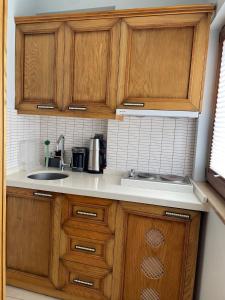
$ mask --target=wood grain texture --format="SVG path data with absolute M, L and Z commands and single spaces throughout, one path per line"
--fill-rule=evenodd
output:
M 6 212 L 5 189 L 5 168 L 6 138 L 6 89 L 7 79 L 6 75 L 7 43 L 7 14 L 8 4 L 7 0 L 2 0 L 0 3 L 0 96 L 0 133 L 0 158 L 1 156 L 0 165 L 0 299 L 2 300 L 6 298 L 5 291 L 5 270 L 5 255 L 6 257 L 5 249 L 6 245 L 5 241 L 6 231 Z
M 105 233 L 113 234 L 115 230 L 115 223 L 117 203 L 111 200 L 91 197 L 80 196 L 66 195 L 64 201 L 63 206 L 63 210 L 62 221 L 64 226 L 73 227 L 77 229 L 86 229 L 90 231 L 94 231 Z M 79 214 L 79 212 L 91 214 L 95 214 L 93 216 Z
M 127 299 L 139 299 L 144 288 L 152 288 L 160 295 L 160 299 L 184 299 L 192 300 L 197 252 L 198 238 L 199 231 L 200 213 L 183 210 L 169 209 L 161 207 L 121 202 L 118 208 L 117 216 L 115 241 L 113 283 L 113 291 L 112 300 Z M 141 265 L 144 259 L 149 257 L 160 259 L 162 264 L 163 274 L 158 279 L 150 279 L 144 276 L 141 270 Z M 160 247 L 150 247 L 146 240 L 146 234 L 150 229 L 155 229 L 160 231 L 164 237 L 164 241 Z M 165 210 L 183 213 L 191 215 L 191 221 L 179 220 L 175 218 L 169 218 L 164 216 Z
M 69 107 L 85 107 L 86 109 L 83 115 L 89 114 L 105 116 L 115 114 L 116 102 L 117 80 L 119 53 L 120 25 L 118 18 L 109 20 L 101 19 L 99 20 L 91 20 L 67 22 L 65 29 L 66 46 L 65 51 L 64 92 L 64 111 L 70 112 Z M 80 112 L 74 111 L 72 115 L 77 116 Z
M 166 16 L 138 17 L 124 19 L 122 23 L 120 59 L 119 68 L 118 104 L 125 102 L 144 103 L 143 109 L 182 110 L 191 110 L 196 111 L 200 110 L 201 104 L 204 75 L 205 60 L 208 42 L 209 18 L 208 14 L 184 14 L 186 15 Z
M 50 21 L 58 21 L 77 20 L 92 19 L 109 18 L 122 17 L 120 18 L 129 17 L 155 15 L 163 14 L 164 15 L 188 14 L 191 13 L 193 14 L 201 12 L 212 13 L 215 9 L 215 5 L 211 4 L 198 4 L 196 5 L 182 5 L 162 7 L 146 8 L 140 8 L 121 10 L 116 10 L 103 12 L 85 13 L 80 13 L 54 14 L 38 16 L 22 17 L 16 17 L 15 20 L 17 24 L 26 23 L 36 23 L 43 22 L 47 19 Z
M 72 262 L 63 260 L 60 265 L 60 272 L 65 272 L 66 276 L 66 281 L 65 281 L 62 289 L 68 294 L 73 296 L 75 300 L 77 297 L 83 297 L 83 299 L 104 300 L 109 300 L 111 297 L 111 291 L 112 273 L 108 270 Z M 87 287 L 81 284 L 77 284 L 73 281 L 77 279 L 93 284 L 93 286 Z
M 25 54 L 24 63 L 24 101 L 33 101 L 38 102 L 41 98 L 43 103 L 50 103 L 54 98 L 54 88 L 55 84 L 54 80 L 55 72 L 55 52 L 56 48 L 54 34 L 39 34 L 35 35 L 26 35 L 24 39 L 24 56 Z
M 61 254 L 61 257 L 65 260 L 73 261 L 98 267 L 108 269 L 112 268 L 113 264 L 113 259 L 114 241 L 113 237 L 108 238 L 106 235 L 98 236 L 98 240 L 96 235 L 93 233 L 90 239 L 89 235 L 84 229 L 82 236 L 76 236 L 76 232 L 74 232 L 74 235 L 67 235 L 64 237 L 65 243 L 64 249 Z M 78 247 L 76 246 L 86 248 L 93 249 L 93 252 L 75 248 Z M 61 233 L 65 235 L 65 232 Z M 63 242 L 63 237 L 62 240 Z
M 188 97 L 189 77 L 190 72 L 192 48 L 193 28 L 189 27 L 185 28 L 168 28 L 145 30 L 135 30 L 132 35 L 131 53 L 129 63 L 131 67 L 129 71 L 129 81 L 127 85 L 127 92 L 128 98 L 173 98 L 184 99 Z M 162 48 L 162 52 L 158 50 Z
M 16 223 L 14 234 L 29 218 L 31 225 L 27 222 L 29 228 L 23 229 L 24 233 L 31 232 L 33 224 L 35 224 L 35 230 L 42 230 L 42 235 L 29 236 L 29 249 L 34 256 L 36 247 L 32 247 L 34 239 L 37 246 L 42 245 L 41 253 L 46 252 L 46 246 L 50 249 L 48 259 L 43 259 L 37 267 L 38 259 L 35 258 L 35 268 L 30 273 L 11 268 L 7 268 L 7 282 L 12 285 L 62 299 L 91 300 L 120 300 L 139 299 L 143 289 L 148 287 L 154 289 L 159 293 L 162 300 L 168 300 L 168 295 L 172 299 L 192 300 L 195 277 L 195 269 L 197 256 L 200 216 L 199 212 L 134 203 L 112 201 L 112 200 L 52 193 L 52 200 L 33 196 L 34 190 L 15 188 L 7 188 L 7 194 L 9 207 L 8 212 L 16 217 L 9 219 L 8 231 Z M 158 279 L 150 279 L 145 276 L 141 268 L 143 260 L 151 257 L 159 259 L 162 264 L 162 272 Z M 147 235 L 152 229 L 159 231 L 163 238 L 162 243 L 154 247 L 147 241 Z M 73 220 L 75 211 L 75 219 L 77 219 L 76 212 L 78 208 L 83 211 L 93 209 L 100 218 L 96 220 L 87 217 L 79 217 L 79 220 Z M 189 215 L 191 220 L 185 220 L 174 217 L 165 217 L 165 211 Z M 74 249 L 76 245 L 79 245 L 96 249 L 95 253 L 88 253 Z M 37 268 L 41 268 L 45 273 L 47 264 L 43 261 L 48 261 L 49 268 L 44 277 L 37 273 Z M 36 217 L 30 218 L 30 212 L 35 205 Z M 157 276 L 157 261 L 154 266 L 152 274 Z M 24 244 L 26 235 L 21 235 L 20 243 Z M 52 213 L 52 218 L 45 217 L 46 213 Z M 16 243 L 16 238 L 10 234 L 11 240 Z M 9 257 L 11 257 L 14 249 L 10 248 Z M 17 261 L 19 260 L 18 249 L 15 255 Z M 89 283 L 89 286 L 85 286 L 82 281 Z M 36 216 L 40 220 L 37 227 Z M 27 255 L 24 256 L 23 261 L 27 261 Z M 81 283 L 73 282 L 78 279 Z M 47 238 L 43 245 L 44 237 Z M 20 216 L 20 222 L 16 222 Z
M 64 46 L 64 27 L 62 23 L 44 23 L 34 25 L 30 24 L 17 26 L 16 33 L 16 108 L 27 111 L 31 110 L 35 112 L 38 110 L 36 105 L 43 105 L 47 104 L 60 109 L 62 106 L 63 80 L 63 68 Z
M 50 244 L 51 216 L 51 202 L 48 200 L 35 200 L 32 198 L 20 198 L 16 196 L 8 196 L 7 199 L 7 267 L 20 271 L 47 277 L 49 276 L 50 250 Z
M 123 102 L 144 103 L 143 109 L 184 110 L 200 111 L 201 105 L 210 18 L 214 5 L 191 5 L 184 6 L 128 10 L 94 13 L 50 15 L 33 17 L 22 17 L 16 18 L 17 28 L 16 107 L 19 113 L 43 115 L 69 116 L 114 119 L 116 107 L 123 108 Z M 37 104 L 47 104 L 52 105 L 54 109 L 37 110 Z M 27 63 L 23 64 L 24 56 Z M 45 57 L 40 63 L 40 57 Z
M 57 287 L 58 281 L 59 255 L 61 204 L 62 199 L 60 195 L 51 192 L 52 197 L 40 197 L 34 195 L 35 190 L 16 188 L 11 187 L 7 189 L 7 270 L 13 274 L 17 273 L 20 274 L 25 273 L 27 278 L 37 276 L 34 278 L 44 278 L 49 281 L 50 284 Z

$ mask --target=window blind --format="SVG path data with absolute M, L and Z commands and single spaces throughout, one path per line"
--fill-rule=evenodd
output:
M 214 127 L 213 134 L 211 154 L 210 161 L 210 169 L 214 171 L 217 174 L 225 179 L 225 41 L 223 42 L 222 51 L 221 64 L 220 68 L 219 81 L 217 99 Z

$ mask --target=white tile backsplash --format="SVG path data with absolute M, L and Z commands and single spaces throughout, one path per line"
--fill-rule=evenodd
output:
M 64 117 L 52 117 L 48 116 L 46 117 L 40 117 L 40 130 L 41 152 L 41 160 L 44 161 L 44 148 L 43 144 L 46 139 L 50 140 L 50 151 L 53 152 L 56 147 L 56 142 L 59 136 L 62 134 L 65 136 L 65 160 L 68 164 L 70 162 L 71 154 L 71 148 L 75 146 L 82 147 L 88 147 L 89 145 L 90 138 L 94 136 L 96 133 L 103 134 L 106 139 L 107 133 L 107 120 L 92 119 L 88 119 Z
M 125 117 L 124 121 L 122 122 L 111 120 L 108 123 L 108 148 L 107 152 L 108 162 L 108 168 L 113 169 L 128 170 L 132 168 L 145 172 L 170 173 L 180 175 L 192 175 L 193 163 L 195 153 L 196 119 L 181 118 L 179 119 L 170 118 L 148 117 L 141 118 L 133 117 Z
M 19 161 L 20 145 L 21 141 L 26 140 L 40 139 L 40 117 L 38 116 L 22 115 L 18 115 L 16 110 L 12 108 L 8 108 L 7 113 L 7 169 L 15 168 L 19 168 Z
M 39 139 L 41 144 L 40 157 L 42 163 L 44 160 L 44 148 L 43 144 L 46 139 L 51 140 L 50 151 L 54 151 L 56 146 L 56 142 L 59 135 L 64 134 L 65 138 L 66 162 L 70 162 L 71 150 L 72 146 L 83 146 L 88 147 L 90 138 L 96 133 L 102 133 L 107 139 L 108 148 L 107 151 L 108 169 L 128 170 L 132 168 L 141 171 L 148 172 L 171 173 L 181 175 L 192 174 L 195 151 L 196 127 L 197 123 L 196 119 L 181 118 L 145 117 L 125 117 L 124 121 L 91 119 L 74 118 L 66 117 L 17 115 L 15 109 L 8 109 L 8 115 L 7 168 L 18 167 L 19 145 L 21 140 L 30 139 Z

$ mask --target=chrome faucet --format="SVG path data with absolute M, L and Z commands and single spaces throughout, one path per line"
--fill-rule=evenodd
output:
M 59 166 L 62 171 L 64 171 L 64 167 L 69 165 L 67 163 L 66 165 L 64 161 L 65 145 L 65 137 L 62 135 L 60 135 L 57 141 L 56 146 L 56 150 L 59 151 L 60 149 L 60 142 L 61 144 L 61 151 L 60 162 L 60 166 Z

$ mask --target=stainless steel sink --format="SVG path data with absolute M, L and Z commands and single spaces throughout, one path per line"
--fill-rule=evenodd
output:
M 32 174 L 28 176 L 27 177 L 31 179 L 40 180 L 56 180 L 63 179 L 68 177 L 70 176 L 66 174 L 56 173 L 35 173 L 37 174 Z

